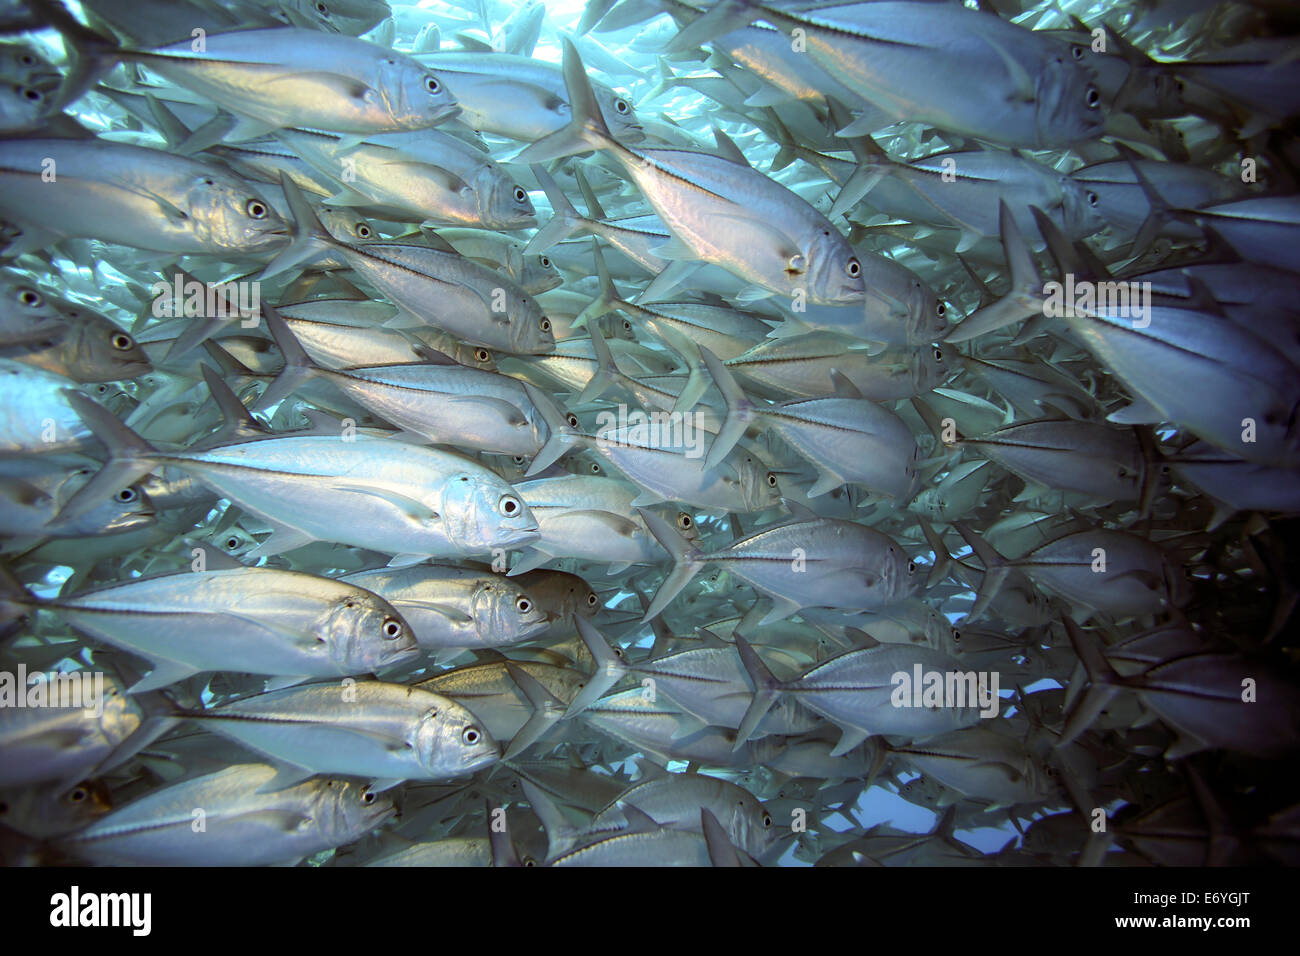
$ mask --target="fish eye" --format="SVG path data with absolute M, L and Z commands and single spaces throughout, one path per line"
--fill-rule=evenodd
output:
M 31 102 L 37 102 L 43 99 L 43 94 L 38 90 L 28 87 L 23 87 L 21 90 L 21 95 L 27 100 Z
M 943 358 L 943 353 L 940 348 L 936 347 L 933 351 L 934 358 L 938 361 L 941 361 Z
M 536 867 L 537 863 L 535 859 L 531 857 L 527 857 L 522 861 L 524 867 Z
M 395 639 L 401 635 L 403 631 L 402 623 L 392 618 L 386 618 L 383 623 L 382 630 L 384 637 L 390 640 Z
M 946 315 L 946 305 L 942 302 L 937 302 L 936 307 L 936 312 L 937 316 L 942 317 Z
M 19 296 L 19 300 L 22 305 L 33 307 L 38 307 L 44 304 L 44 300 L 42 296 L 34 290 L 25 288 L 20 291 Z
M 679 513 L 677 522 L 679 527 L 684 530 L 689 530 L 693 525 L 693 521 L 689 514 L 684 513 Z
M 134 345 L 133 339 L 125 333 L 119 332 L 112 335 L 110 339 L 110 343 L 116 350 L 125 351 L 131 349 Z
M 376 794 L 368 788 L 367 788 L 362 791 L 360 799 L 363 804 L 368 806 L 373 804 L 376 799 Z
M 1118 477 L 1123 478 L 1127 477 L 1127 471 L 1122 465 L 1118 469 Z
M 29 53 L 25 53 L 19 56 L 19 63 L 25 66 L 33 66 L 36 62 L 34 56 Z
M 768 486 L 773 488 L 777 487 L 777 480 L 775 474 L 769 472 L 766 479 Z
M 551 332 L 551 323 L 549 319 L 544 316 L 540 321 L 539 326 L 542 332 Z
M 1089 86 L 1086 92 L 1085 102 L 1089 109 L 1096 109 L 1100 106 L 1101 98 L 1099 91 L 1095 87 Z
M 568 412 L 565 417 L 566 422 L 570 427 L 575 428 L 579 427 L 579 421 L 577 417 L 574 413 Z
M 522 465 L 526 460 L 526 456 L 517 455 L 512 458 L 513 462 L 517 465 Z
M 364 223 L 358 223 L 355 227 L 355 233 L 359 238 L 366 239 L 370 238 L 372 234 L 370 227 Z
M 598 598 L 594 592 L 590 592 L 587 597 L 587 602 L 588 606 L 595 606 L 598 602 Z
M 246 206 L 246 212 L 251 218 L 259 220 L 266 218 L 268 211 L 266 205 L 259 200 L 253 199 L 248 202 Z
M 1087 198 L 1088 204 L 1093 207 L 1097 207 L 1099 200 L 1098 195 L 1094 192 L 1087 192 Z
M 593 474 L 600 474 L 601 470 L 599 464 L 593 462 L 590 466 L 590 469 Z
M 1085 52 L 1083 46 L 1072 46 L 1072 53 L 1075 60 L 1082 60 Z
M 137 493 L 134 488 L 128 488 L 120 489 L 115 495 L 115 500 L 122 503 L 129 503 L 135 501 L 137 497 Z
M 961 639 L 961 634 L 960 630 L 954 628 L 952 634 L 953 639 L 955 643 L 960 643 Z
M 228 549 L 233 549 L 239 546 L 240 542 L 238 538 L 232 536 L 227 539 L 225 543 Z
M 89 795 L 87 790 L 83 787 L 78 786 L 68 793 L 69 798 L 72 802 L 77 803 L 84 801 L 87 797 Z
M 527 198 L 527 193 L 522 187 L 516 186 L 514 190 L 514 196 L 517 202 L 524 202 Z
M 437 79 L 431 75 L 425 77 L 424 84 L 427 91 L 431 94 L 438 94 L 441 90 L 441 85 Z
M 498 506 L 499 511 L 507 517 L 514 517 L 522 511 L 522 505 L 518 498 L 511 495 L 505 495 L 500 500 Z
M 319 0 L 314 4 L 314 6 L 317 12 L 323 15 L 328 15 L 328 10 L 325 4 Z
M 630 333 L 632 331 L 632 327 L 629 320 L 623 320 L 623 326 L 625 331 Z
M 907 565 L 907 570 L 908 574 L 914 574 L 916 570 L 916 565 L 914 561 L 909 561 Z
M 765 829 L 770 828 L 773 824 L 772 817 L 768 814 L 764 814 L 763 819 L 763 825 Z
M 614 102 L 614 107 L 617 113 L 625 115 L 628 114 L 630 110 L 630 106 L 627 101 L 621 98 L 617 98 Z
M 548 257 L 544 256 L 540 256 L 540 265 L 544 268 L 550 269 L 551 265 L 551 262 Z
M 516 600 L 516 609 L 522 614 L 526 614 L 530 612 L 533 606 L 531 601 L 527 598 L 522 596 Z
M 859 260 L 856 258 L 850 258 L 846 264 L 846 271 L 849 276 L 853 278 L 858 278 L 861 274 L 861 268 Z
M 462 738 L 465 744 L 472 746 L 479 742 L 481 735 L 477 729 L 473 727 L 466 727 L 462 733 Z
M 483 348 L 475 349 L 475 359 L 481 362 L 485 362 L 489 361 L 491 357 L 489 351 Z

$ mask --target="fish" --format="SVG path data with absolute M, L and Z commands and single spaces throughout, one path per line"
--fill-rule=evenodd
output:
M 413 660 L 418 645 L 407 623 L 390 603 L 362 588 L 303 573 L 262 568 L 237 568 L 150 577 L 34 605 L 55 612 L 68 624 L 107 643 L 152 660 L 154 667 L 148 676 L 128 688 L 133 693 L 154 690 L 203 671 L 240 670 L 251 673 L 299 678 L 371 673 Z
M 351 781 L 318 778 L 264 794 L 261 789 L 275 777 L 275 767 L 247 762 L 166 787 L 118 809 L 60 841 L 59 850 L 78 860 L 102 865 L 219 866 L 254 860 L 253 865 L 293 864 L 320 851 L 357 838 L 388 820 L 394 812 L 393 802 Z M 203 826 L 196 826 L 195 807 L 201 808 Z

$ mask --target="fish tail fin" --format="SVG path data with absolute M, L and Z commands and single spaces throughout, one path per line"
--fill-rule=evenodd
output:
M 548 858 L 552 858 L 562 853 L 573 845 L 578 836 L 578 832 L 565 817 L 558 806 L 538 787 L 531 780 L 521 777 L 520 782 L 525 796 L 531 809 L 541 822 L 548 842 Z
M 952 524 L 984 565 L 984 575 L 980 585 L 976 601 L 967 616 L 966 622 L 973 622 L 981 616 L 995 597 L 1008 576 L 1011 569 L 1006 560 L 992 546 L 977 536 L 965 522 L 957 521 Z
M 1031 250 L 1005 201 L 1000 201 L 1000 231 L 1011 280 L 1011 288 L 1006 294 L 992 304 L 977 310 L 957 325 L 945 338 L 945 342 L 963 342 L 1041 313 L 1043 297 L 1043 284 Z
M 553 399 L 542 390 L 527 382 L 521 382 L 526 394 L 540 413 L 548 428 L 548 437 L 530 464 L 529 474 L 536 474 L 548 468 L 568 451 L 575 441 L 576 432 L 563 412 Z
M 591 220 L 605 220 L 607 215 L 596 196 L 580 166 L 576 166 L 573 170 L 575 181 L 587 207 L 587 217 Z
M 592 655 L 595 667 L 593 673 L 577 696 L 571 701 L 564 715 L 566 719 L 575 716 L 603 696 L 629 672 L 627 666 L 613 651 L 603 635 L 587 620 L 580 615 L 576 619 L 579 634 Z
M 504 808 L 494 808 L 490 799 L 485 799 L 485 820 L 488 824 L 488 835 L 491 863 L 492 867 L 521 867 L 525 865 L 519 856 L 513 841 L 509 834 L 508 823 Z M 501 811 L 500 826 L 495 825 L 494 815 L 498 809 Z
M 594 262 L 599 283 L 600 293 L 582 311 L 574 320 L 571 327 L 576 330 L 586 327 L 589 322 L 605 315 L 624 304 L 615 287 L 597 240 L 593 238 L 592 242 Z
M 79 392 L 67 388 L 64 392 L 68 403 L 91 431 L 107 447 L 109 459 L 102 469 L 67 501 L 56 517 L 56 521 L 65 521 L 84 515 L 117 492 L 132 485 L 155 467 L 155 449 L 106 409 Z
M 777 172 L 793 163 L 798 158 L 797 145 L 793 136 L 774 109 L 768 107 L 766 111 L 771 123 L 770 135 L 778 143 L 778 149 L 769 167 L 769 174 Z
M 658 615 L 692 579 L 702 566 L 698 551 L 670 525 L 658 515 L 650 511 L 637 508 L 638 512 L 654 537 L 673 559 L 673 567 L 656 593 L 642 620 L 644 624 Z
M 942 538 L 930 522 L 923 518 L 918 518 L 924 536 L 928 544 L 934 553 L 934 563 L 927 580 L 927 587 L 933 586 L 946 578 L 951 562 L 951 556 Z
M 340 245 L 324 226 L 297 184 L 286 174 L 281 172 L 281 184 L 295 223 L 294 234 L 290 245 L 277 255 L 258 276 L 261 281 L 280 274 L 317 256 L 327 247 Z
M 254 419 L 243 403 L 218 372 L 205 362 L 201 366 L 205 383 L 224 420 L 223 426 L 207 440 L 204 444 L 219 445 L 231 440 L 243 439 L 267 434 L 267 430 Z
M 1121 143 L 1117 147 L 1123 159 L 1127 161 L 1149 205 L 1150 210 L 1131 246 L 1128 255 L 1134 258 L 1140 257 L 1147 251 L 1166 224 L 1177 218 L 1177 214 L 1150 181 L 1139 165 L 1140 157 L 1130 148 Z
M 699 346 L 700 353 L 711 377 L 721 393 L 727 409 L 725 420 L 711 445 L 705 461 L 706 470 L 717 468 L 743 436 L 754 419 L 754 408 L 730 370 L 707 347 Z
M 265 390 L 254 405 L 254 410 L 264 410 L 282 401 L 322 370 L 320 366 L 311 359 L 277 310 L 267 303 L 262 303 L 262 310 L 269 330 L 284 359 L 284 368 Z
M 667 322 L 652 325 L 653 330 L 668 347 L 671 351 L 681 358 L 687 370 L 687 381 L 678 395 L 671 410 L 672 413 L 685 413 L 693 409 L 708 389 L 709 381 L 702 359 L 700 346 L 689 336 Z
M 519 163 L 536 163 L 597 149 L 604 149 L 616 144 L 603 117 L 579 53 L 570 39 L 563 36 L 563 74 L 571 105 L 573 118 L 568 125 L 524 149 L 513 161 Z
M 622 378 L 622 373 L 619 371 L 603 335 L 593 326 L 589 331 L 598 366 L 596 371 L 579 396 L 579 403 L 588 403 L 601 396 Z
M 581 216 L 551 176 L 541 164 L 532 164 L 531 168 L 552 207 L 553 218 L 531 238 L 523 250 L 526 255 L 540 254 L 560 242 L 583 230 L 588 224 L 588 219 Z
M 51 115 L 57 114 L 96 84 L 102 76 L 116 65 L 122 54 L 118 44 L 75 19 L 60 0 L 26 0 L 27 5 L 59 33 L 69 48 L 72 67 L 61 83 Z
M 660 55 L 657 59 L 657 67 L 658 78 L 652 87 L 641 99 L 641 103 L 649 103 L 677 85 L 677 79 L 665 57 Z
M 23 585 L 6 565 L 0 563 L 0 637 L 5 636 L 8 630 L 28 616 L 30 609 L 39 603 L 38 599 Z
M 1075 622 L 1066 616 L 1063 622 L 1072 647 L 1082 663 L 1088 677 L 1090 686 L 1071 712 L 1054 749 L 1063 748 L 1090 726 L 1099 714 L 1121 689 L 1122 681 L 1095 641 L 1087 636 Z
M 737 650 L 754 689 L 754 695 L 739 725 L 732 750 L 739 750 L 747 742 L 778 698 L 784 685 L 772 673 L 743 635 L 735 632 L 734 637 Z

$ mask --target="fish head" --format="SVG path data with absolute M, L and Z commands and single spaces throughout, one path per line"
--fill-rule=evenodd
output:
M 144 714 L 142 708 L 131 695 L 127 694 L 124 686 L 110 675 L 105 674 L 102 701 L 102 709 L 97 721 L 99 729 L 106 739 L 116 744 L 125 740 L 137 731 L 144 723 Z
M 512 548 L 537 540 L 539 525 L 523 498 L 509 483 L 485 470 L 452 476 L 444 487 L 442 501 L 442 521 L 453 544 L 466 554 L 481 554 L 496 548 Z
M 540 634 L 549 628 L 551 617 L 541 603 L 522 587 L 507 578 L 481 581 L 471 599 L 472 613 L 481 634 L 489 635 L 493 644 L 513 643 Z
M 428 129 L 458 115 L 462 110 L 442 77 L 410 57 L 393 51 L 384 56 L 379 76 L 379 88 L 384 91 L 387 109 L 397 129 Z
M 762 461 L 750 454 L 732 452 L 727 458 L 734 460 L 745 510 L 752 512 L 775 506 L 780 502 L 781 494 L 776 473 L 768 469 Z
M 756 858 L 762 856 L 776 841 L 777 829 L 772 813 L 750 794 L 744 793 L 737 797 L 736 804 L 732 809 L 727 828 L 731 842 Z
M 11 132 L 30 129 L 37 126 L 45 119 L 53 100 L 52 94 L 31 85 L 0 82 L 0 130 Z
M 75 522 L 76 528 L 87 534 L 105 534 L 133 530 L 153 524 L 156 520 L 156 510 L 141 484 L 134 484 L 120 489 Z M 61 484 L 55 495 L 56 504 L 59 509 L 82 487 L 89 482 L 94 473 L 89 469 L 79 469 L 69 474 Z
M 379 239 L 379 234 L 372 224 L 365 218 L 357 215 L 355 210 L 321 205 L 316 212 L 321 222 L 334 237 L 347 242 L 362 243 Z
M 519 354 L 547 354 L 555 351 L 555 338 L 552 322 L 532 296 L 526 292 L 514 297 L 509 307 L 510 333 L 512 351 Z
M 484 726 L 468 709 L 451 699 L 430 693 L 438 702 L 421 716 L 415 730 L 413 744 L 417 760 L 435 776 L 453 776 L 466 775 L 497 762 L 501 754 L 501 747 Z
M 343 674 L 373 673 L 384 668 L 414 660 L 419 654 L 418 644 L 410 627 L 400 614 L 383 598 L 358 588 L 352 589 L 333 604 L 316 636 L 327 648 L 332 659 Z
M 952 326 L 950 315 L 952 311 L 948 305 L 940 299 L 930 287 L 919 279 L 914 279 L 906 303 L 907 315 L 906 344 L 915 348 L 943 340 Z
M 320 781 L 320 811 L 316 818 L 331 840 L 342 844 L 351 842 L 393 817 L 398 810 L 390 794 L 376 793 L 370 786 L 351 781 L 327 779 Z
M 828 305 L 853 305 L 865 301 L 865 286 L 863 266 L 855 251 L 844 236 L 825 223 L 815 234 L 805 253 L 807 273 L 805 280 L 809 297 L 814 303 Z
M 144 375 L 152 371 L 152 365 L 147 354 L 131 335 L 107 320 L 89 322 L 81 321 L 71 334 L 73 338 L 68 372 L 69 376 L 81 382 L 115 381 Z M 80 321 L 80 313 L 74 309 L 67 313 L 69 320 L 75 322 Z
M 600 110 L 613 137 L 621 142 L 628 143 L 638 143 L 645 140 L 645 132 L 634 110 L 631 98 L 615 90 L 598 83 L 593 83 L 593 87 Z
M 879 578 L 878 591 L 887 597 L 889 603 L 904 600 L 917 594 L 920 590 L 926 574 L 926 569 L 913 560 L 908 555 L 898 544 L 891 542 L 886 547 L 879 560 L 877 571 Z
M 520 284 L 534 295 L 560 287 L 565 281 L 549 256 L 543 253 L 523 256 L 523 271 Z
M 61 73 L 33 47 L 29 44 L 21 42 L 7 42 L 0 45 L 0 82 L 29 86 L 48 92 L 58 87 L 62 81 Z
M 525 188 L 512 180 L 498 165 L 485 163 L 476 174 L 473 186 L 478 205 L 478 215 L 484 227 L 492 229 L 512 230 L 537 226 L 536 211 Z
M 1097 138 L 1102 134 L 1106 119 L 1102 93 L 1089 72 L 1073 60 L 1068 52 L 1059 49 L 1044 60 L 1039 73 L 1035 99 L 1035 123 L 1038 146 L 1042 148 L 1060 147 Z
M 0 327 L 27 335 L 55 334 L 65 328 L 67 320 L 60 300 L 43 292 L 27 282 L 16 273 L 0 277 Z
M 1101 194 L 1089 188 L 1087 184 L 1062 176 L 1060 183 L 1062 195 L 1062 217 L 1066 233 L 1070 238 L 1079 239 L 1093 235 L 1106 227 L 1107 219 L 1104 213 L 1104 204 Z
M 950 378 L 954 371 L 954 360 L 947 355 L 946 348 L 936 344 L 932 344 L 914 350 L 911 355 L 911 371 L 913 387 L 917 394 L 923 394 L 942 384 Z
M 192 183 L 187 195 L 187 213 L 192 222 L 193 233 L 209 247 L 239 253 L 265 250 L 287 243 L 291 228 L 270 203 L 247 183 L 213 171 L 202 175 Z

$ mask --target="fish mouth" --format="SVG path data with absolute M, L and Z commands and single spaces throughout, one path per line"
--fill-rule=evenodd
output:
M 418 658 L 422 652 L 421 648 L 417 645 L 413 647 L 383 652 L 380 657 L 378 663 L 379 667 L 390 667 L 400 664 L 408 663 Z

